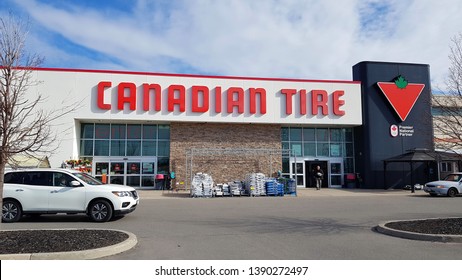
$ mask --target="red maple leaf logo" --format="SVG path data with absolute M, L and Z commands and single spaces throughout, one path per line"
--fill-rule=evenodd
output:
M 412 109 L 425 86 L 425 84 L 413 84 L 409 83 L 401 76 L 399 76 L 394 83 L 390 82 L 378 82 L 377 84 L 396 112 L 401 120 L 404 121 Z

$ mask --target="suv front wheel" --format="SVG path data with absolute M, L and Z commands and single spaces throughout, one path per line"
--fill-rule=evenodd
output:
M 88 213 L 89 216 L 92 221 L 97 222 L 105 222 L 109 221 L 112 217 L 113 213 L 113 211 L 112 207 L 110 203 L 104 200 L 97 200 L 93 202 L 92 202 L 89 208 Z
M 22 209 L 20 203 L 14 200 L 5 200 L 3 201 L 2 214 L 2 221 L 6 223 L 10 223 L 19 221 L 22 215 Z

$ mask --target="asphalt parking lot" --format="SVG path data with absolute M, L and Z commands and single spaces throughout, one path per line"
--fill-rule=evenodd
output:
M 92 223 L 84 216 L 44 216 L 37 219 L 27 218 L 18 223 L 10 224 L 2 224 L 3 229 L 72 228 L 96 228 L 117 229 L 132 232 L 137 236 L 138 244 L 131 250 L 104 258 L 125 260 L 138 259 L 154 260 L 159 259 L 289 259 L 338 260 L 392 259 L 462 259 L 462 244 L 421 241 L 397 238 L 375 232 L 373 228 L 381 222 L 393 220 L 445 217 L 459 217 L 462 210 L 462 198 L 431 197 L 419 191 L 412 195 L 409 191 L 326 189 L 318 191 L 311 189 L 299 190 L 297 197 L 238 197 L 190 198 L 186 195 L 153 191 L 140 191 L 141 203 L 136 211 L 122 218 L 103 224 Z

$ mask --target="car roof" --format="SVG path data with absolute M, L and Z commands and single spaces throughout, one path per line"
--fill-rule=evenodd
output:
M 31 169 L 13 169 L 5 170 L 5 175 L 6 173 L 17 172 L 44 172 L 42 171 L 51 172 L 62 172 L 70 174 L 81 173 L 80 171 L 72 169 L 58 168 L 33 168 Z

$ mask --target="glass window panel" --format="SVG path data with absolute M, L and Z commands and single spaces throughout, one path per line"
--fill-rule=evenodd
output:
M 283 158 L 282 161 L 282 172 L 285 173 L 290 173 L 289 166 L 289 160 L 290 162 L 289 158 Z
M 317 128 L 319 129 L 316 129 L 316 140 L 319 141 L 325 141 L 327 142 L 329 138 L 328 135 L 328 129 L 321 128 Z
M 158 141 L 158 156 L 169 156 L 170 148 L 170 142 L 168 141 Z
M 114 140 L 112 141 L 111 142 L 111 156 L 125 156 L 125 140 L 119 141 L 121 140 Z
M 157 173 L 160 174 L 168 174 L 170 172 L 169 163 L 169 158 L 158 158 L 158 164 Z
M 141 154 L 141 141 L 127 141 L 127 148 L 126 155 L 129 156 L 140 156 Z
M 290 149 L 290 145 L 289 142 L 282 142 L 282 149 L 289 150 Z
M 345 143 L 345 148 L 346 154 L 344 154 L 348 157 L 353 157 L 354 155 L 354 151 L 353 144 L 351 143 Z
M 123 181 L 124 177 L 122 176 L 110 176 L 110 183 L 112 184 L 116 184 L 123 185 L 124 182 Z
M 142 144 L 142 155 L 145 156 L 155 156 L 157 155 L 156 150 L 156 141 L 143 141 Z
M 281 137 L 282 141 L 289 141 L 289 129 L 288 127 L 284 127 L 282 128 L 281 129 Z
M 328 143 L 324 143 L 320 142 L 322 143 L 317 143 L 317 156 L 323 156 L 328 157 L 330 155 L 329 150 L 329 145 Z
M 297 176 L 297 185 L 304 185 L 303 178 L 303 176 Z
M 140 185 L 140 176 L 127 176 L 127 181 L 126 185 L 134 187 L 139 187 Z
M 293 173 L 302 174 L 303 172 L 303 163 L 297 162 L 297 170 L 295 170 L 295 163 L 292 163 L 292 169 Z
M 112 124 L 111 127 L 111 139 L 125 139 L 126 137 L 126 125 L 124 124 Z
M 342 179 L 341 176 L 337 175 L 332 175 L 331 178 L 331 185 L 342 185 L 342 181 L 341 183 Z
M 304 147 L 303 152 L 304 152 L 304 156 L 316 156 L 316 144 L 314 143 L 304 143 Z
M 95 164 L 96 166 L 95 174 L 97 175 L 108 174 L 109 170 L 108 171 L 109 165 L 109 163 L 107 162 L 98 162 Z
M 340 144 L 330 144 L 330 156 L 335 157 L 339 157 L 343 156 L 342 149 L 342 145 Z
M 344 158 L 344 173 L 354 173 L 354 163 L 353 158 Z
M 110 133 L 110 125 L 108 124 L 96 124 L 95 127 L 95 139 L 109 139 Z
M 142 134 L 143 139 L 148 140 L 153 140 L 157 139 L 157 125 L 143 125 L 143 136 Z
M 290 130 L 290 141 L 302 141 L 302 128 L 297 128 L 291 127 Z
M 313 128 L 303 128 L 303 141 L 315 141 L 315 129 Z
M 159 125 L 158 128 L 158 139 L 170 139 L 170 127 L 167 125 Z
M 127 174 L 140 174 L 140 167 L 141 163 L 139 162 L 128 162 L 127 165 Z
M 142 173 L 145 174 L 154 174 L 155 172 L 155 162 L 143 162 L 142 165 Z
M 81 140 L 80 152 L 80 156 L 93 156 L 93 140 Z
M 344 129 L 345 137 L 345 141 L 348 142 L 353 142 L 353 129 L 351 128 L 346 128 Z
M 92 139 L 94 136 L 94 124 L 82 124 L 81 129 L 81 138 L 88 138 Z
M 124 174 L 125 163 L 123 162 L 111 162 L 110 165 L 110 173 L 111 175 L 120 174 Z
M 296 143 L 298 142 L 291 142 L 290 144 L 290 148 L 293 155 L 297 156 L 301 156 L 302 154 L 302 143 L 300 142 Z
M 154 178 L 153 176 L 142 176 L 141 186 L 144 187 L 154 187 L 155 183 Z
M 109 156 L 109 141 L 105 140 L 95 140 L 94 155 L 97 156 Z
M 341 163 L 331 163 L 331 174 L 341 174 Z
M 132 124 L 128 124 L 130 125 L 127 125 L 127 139 L 141 139 L 141 125 Z
M 341 129 L 330 129 L 330 141 L 333 142 L 343 142 L 342 131 Z

